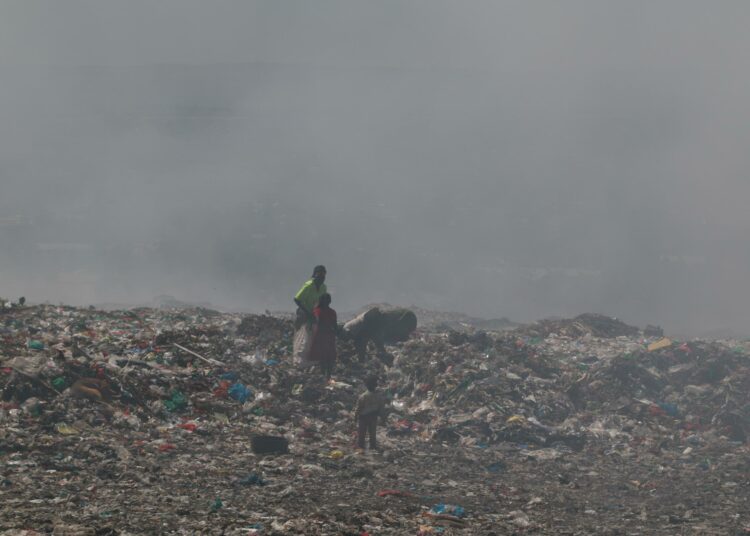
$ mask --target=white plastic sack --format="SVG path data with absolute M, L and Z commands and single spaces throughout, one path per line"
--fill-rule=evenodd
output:
M 295 333 L 293 345 L 293 354 L 295 362 L 299 363 L 308 361 L 309 359 L 312 345 L 312 329 L 309 324 L 305 323 Z

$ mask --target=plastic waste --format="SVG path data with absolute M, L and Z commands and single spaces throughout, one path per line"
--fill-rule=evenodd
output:
M 65 423 L 58 423 L 56 426 L 56 430 L 63 435 L 75 435 L 79 433 L 77 429 Z
M 252 395 L 252 391 L 240 382 L 234 384 L 229 388 L 228 393 L 231 398 L 241 403 L 245 403 Z
M 668 415 L 673 417 L 677 417 L 680 413 L 679 408 L 675 404 L 663 402 L 658 404 L 661 409 Z
M 465 516 L 465 512 L 464 508 L 458 505 L 440 503 L 433 506 L 430 510 L 431 514 L 444 515 L 448 515 L 456 517 L 461 518 Z
M 44 343 L 38 340 L 30 340 L 28 343 L 28 348 L 36 350 L 43 350 L 46 348 L 45 347 Z
M 261 523 L 253 523 L 243 528 L 243 532 L 245 529 L 247 532 L 247 536 L 261 535 L 264 529 L 264 525 Z
M 64 377 L 58 377 L 54 379 L 51 381 L 53 387 L 59 391 L 61 391 L 65 388 L 67 383 Z
M 507 424 L 526 424 L 526 419 L 524 416 L 520 415 L 514 415 L 505 420 Z
M 288 441 L 286 438 L 278 436 L 270 436 L 256 435 L 251 438 L 251 450 L 257 454 L 283 454 L 288 452 Z
M 410 341 L 387 348 L 397 357 L 398 367 L 386 371 L 376 362 L 357 363 L 348 341 L 342 341 L 337 382 L 325 383 L 317 372 L 296 369 L 291 364 L 292 319 L 187 310 L 100 311 L 52 306 L 34 307 L 22 312 L 5 311 L 0 323 L 0 433 L 9 449 L 1 450 L 0 490 L 10 506 L 4 510 L 6 526 L 38 526 L 49 532 L 62 533 L 57 516 L 81 523 L 80 531 L 107 518 L 102 530 L 142 534 L 155 525 L 178 527 L 186 533 L 377 534 L 390 532 L 436 534 L 529 532 L 527 526 L 550 532 L 586 534 L 606 529 L 647 533 L 716 524 L 715 533 L 729 533 L 748 524 L 730 517 L 743 509 L 748 427 L 749 341 L 692 341 L 649 353 L 645 346 L 659 337 L 624 333 L 619 325 L 562 319 L 489 334 L 492 352 L 467 337 L 453 337 L 442 328 L 420 330 Z M 385 450 L 375 458 L 350 456 L 353 408 L 367 374 L 378 373 L 383 393 L 396 400 L 379 437 Z M 93 377 L 105 371 L 114 395 L 105 405 L 54 393 L 55 381 Z M 375 473 L 378 486 L 355 501 L 353 515 L 339 516 L 335 505 L 319 516 L 315 499 L 370 479 Z M 459 502 L 471 515 L 471 529 L 460 531 L 469 515 L 427 514 L 433 504 Z M 225 495 L 227 485 L 237 497 L 220 508 L 221 523 L 205 521 L 214 496 Z M 624 473 L 641 480 L 619 483 L 633 489 L 613 501 L 605 496 L 609 485 Z M 235 383 L 242 383 L 255 394 L 243 407 L 228 393 Z M 63 360 L 26 347 L 30 337 L 66 354 Z M 203 508 L 195 508 L 195 467 L 200 467 Z M 164 402 L 180 402 L 174 391 L 184 393 L 184 410 L 173 414 Z M 205 357 L 208 361 L 171 351 L 175 342 Z M 677 469 L 681 480 L 701 483 L 685 491 L 672 485 Z M 243 357 L 262 347 L 268 352 L 252 366 Z M 155 496 L 171 498 L 165 509 L 152 509 Z M 295 440 L 295 456 L 272 456 L 290 450 L 284 435 Z M 124 501 L 139 516 L 128 516 L 116 507 Z M 699 500 L 708 510 L 687 515 Z M 346 456 L 334 462 L 331 451 L 340 449 Z M 237 335 L 237 325 L 246 317 L 245 332 Z M 218 386 L 225 387 L 223 397 L 211 396 Z M 273 482 L 263 487 L 263 475 L 273 475 Z M 298 397 L 289 396 L 294 385 L 300 385 Z M 596 519 L 583 515 L 586 510 L 597 511 Z M 566 501 L 553 501 L 551 489 Z M 306 393 L 319 395 L 308 403 Z
M 297 363 L 305 363 L 308 361 L 312 345 L 312 331 L 309 325 L 306 323 L 299 327 L 294 337 L 293 352 L 294 358 Z
M 377 492 L 376 496 L 381 497 L 395 496 L 400 497 L 414 497 L 415 495 L 414 493 L 401 490 L 385 489 Z
M 224 381 L 219 382 L 218 386 L 213 390 L 213 395 L 217 398 L 227 398 L 229 393 L 229 388 L 232 386 L 231 381 L 227 380 L 222 380 Z
M 255 473 L 252 473 L 238 480 L 237 484 L 245 486 L 264 486 L 268 483 L 261 476 Z
M 649 352 L 655 351 L 661 349 L 668 347 L 672 345 L 672 341 L 667 338 L 663 338 L 650 344 L 649 344 L 647 348 Z
M 494 473 L 498 473 L 503 472 L 506 468 L 506 464 L 503 462 L 499 461 L 491 464 L 487 466 L 488 473 L 489 472 Z
M 173 391 L 170 399 L 164 401 L 164 405 L 167 410 L 171 412 L 178 412 L 183 410 L 188 406 L 188 401 L 184 394 L 178 390 Z
M 531 524 L 529 516 L 525 512 L 518 510 L 514 511 L 511 511 L 508 516 L 513 524 L 517 526 L 523 528 L 528 528 Z

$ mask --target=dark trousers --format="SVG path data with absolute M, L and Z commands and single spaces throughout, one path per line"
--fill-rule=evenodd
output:
M 327 378 L 325 379 L 330 379 L 332 375 L 334 368 L 335 362 L 332 360 L 322 360 L 320 364 L 321 373 Z
M 369 434 L 369 445 L 370 449 L 376 449 L 376 434 L 378 417 L 377 413 L 372 415 L 360 416 L 358 422 L 358 433 L 357 442 L 359 448 L 364 449 L 365 447 L 365 439 L 367 434 Z

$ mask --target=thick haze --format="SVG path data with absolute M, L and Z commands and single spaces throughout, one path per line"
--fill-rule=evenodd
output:
M 525 320 L 592 311 L 615 315 L 635 324 L 659 323 L 671 330 L 698 332 L 719 328 L 750 332 L 750 210 L 750 70 L 750 2 L 666 1 L 356 1 L 4 0 L 0 28 L 0 296 L 77 304 L 150 302 L 158 294 L 245 310 L 292 309 L 291 296 L 317 263 L 327 264 L 334 306 L 343 312 L 377 300 Z

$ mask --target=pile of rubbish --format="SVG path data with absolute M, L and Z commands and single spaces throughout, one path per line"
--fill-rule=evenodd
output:
M 598 314 L 586 313 L 571 319 L 551 319 L 543 320 L 523 328 L 522 332 L 529 336 L 544 337 L 554 334 L 576 338 L 589 335 L 602 338 L 614 338 L 620 336 L 631 337 L 639 335 L 639 329 L 628 325 L 618 319 Z
M 129 534 L 423 534 L 745 534 L 750 532 L 750 514 L 746 505 L 750 484 L 750 344 L 743 341 L 672 341 L 652 326 L 643 331 L 613 318 L 594 314 L 498 330 L 433 323 L 420 328 L 409 341 L 387 348 L 396 359 L 390 369 L 373 357 L 360 362 L 350 342 L 338 341 L 339 362 L 331 380 L 292 359 L 293 321 L 286 316 L 227 314 L 203 308 L 105 311 L 61 306 L 20 304 L 0 311 L 0 534 L 124 535 Z M 353 409 L 366 377 L 375 373 L 390 404 L 378 434 L 380 450 L 361 452 L 355 448 Z
M 432 331 L 437 330 L 441 331 L 450 330 L 462 332 L 470 332 L 478 330 L 504 331 L 521 325 L 506 318 L 492 319 L 477 318 L 461 313 L 430 310 L 414 306 L 408 308 L 417 315 L 421 328 Z M 389 310 L 395 307 L 389 303 L 372 303 L 362 308 L 355 313 L 343 314 L 342 318 L 348 320 L 376 307 L 381 310 Z

